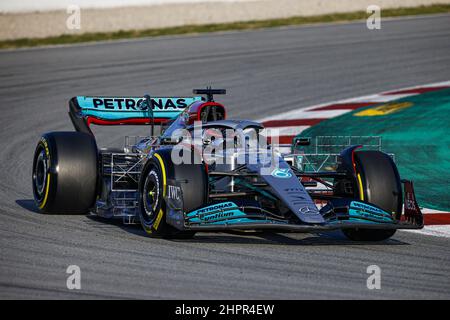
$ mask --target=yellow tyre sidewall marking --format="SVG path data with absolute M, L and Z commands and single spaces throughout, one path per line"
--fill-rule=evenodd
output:
M 166 175 L 165 166 L 163 160 L 159 154 L 155 153 L 154 155 L 158 160 L 160 164 L 162 173 L 163 181 L 163 198 L 165 197 L 166 191 Z M 155 221 L 153 225 L 154 230 L 157 230 L 159 226 L 162 219 L 163 215 L 164 214 L 162 209 L 160 209 L 157 216 Z
M 39 209 L 43 209 L 47 203 L 50 185 L 50 177 L 51 179 L 50 173 L 47 173 L 46 188 L 46 189 L 43 201 L 42 202 L 38 207 Z M 44 148 L 49 164 L 47 169 L 48 171 L 51 165 L 50 158 L 50 154 L 47 141 L 43 138 L 42 137 L 41 142 Z
M 360 195 L 360 198 L 363 202 L 364 200 L 364 194 L 362 182 L 361 175 L 358 173 L 357 175 L 359 191 Z
M 153 225 L 153 227 L 156 231 L 158 228 L 160 223 L 163 216 L 163 212 L 161 208 L 160 210 Z
M 43 201 L 42 202 L 39 206 L 39 209 L 43 209 L 47 202 L 49 192 L 50 180 L 50 173 L 48 173 L 47 176 L 47 180 L 46 189 Z

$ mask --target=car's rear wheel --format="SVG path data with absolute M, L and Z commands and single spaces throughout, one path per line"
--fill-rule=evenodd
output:
M 383 152 L 375 151 L 361 151 L 355 153 L 355 160 L 357 177 L 355 183 L 357 187 L 355 191 L 355 197 L 376 205 L 388 212 L 392 213 L 394 219 L 399 219 L 401 214 L 402 206 L 402 191 L 400 177 L 396 166 L 391 157 Z M 344 229 L 343 232 L 349 239 L 357 241 L 380 241 L 385 240 L 393 236 L 397 230 L 394 229 Z
M 78 132 L 51 132 L 42 136 L 36 147 L 33 161 L 32 184 L 33 192 L 36 205 L 41 212 L 46 213 L 86 213 L 94 204 L 96 195 L 97 177 L 97 147 L 93 137 L 87 134 Z
M 146 164 L 143 171 L 140 184 L 140 199 L 139 214 L 142 227 L 150 237 L 175 238 L 191 238 L 195 233 L 190 231 L 179 230 L 166 222 L 166 217 L 168 210 L 165 200 L 167 189 L 168 180 L 173 180 L 182 181 L 180 186 L 182 190 L 183 198 L 184 211 L 188 212 L 204 205 L 207 194 L 207 175 L 203 164 L 184 164 L 174 165 L 170 159 L 171 154 L 170 149 L 162 149 L 154 153 L 152 157 Z

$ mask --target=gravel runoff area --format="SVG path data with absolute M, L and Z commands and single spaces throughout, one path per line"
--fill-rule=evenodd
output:
M 41 12 L 7 13 L 0 14 L 0 40 L 8 40 L 24 38 L 40 38 L 70 34 L 76 34 L 98 32 L 110 32 L 122 30 L 136 30 L 217 23 L 225 23 L 242 21 L 286 18 L 296 16 L 308 16 L 358 11 L 365 11 L 369 5 L 373 4 L 374 0 L 343 0 L 335 1 L 313 0 L 243 0 L 218 2 L 205 0 L 204 2 L 185 3 L 131 7 L 122 7 L 99 9 L 81 8 L 81 30 L 68 30 L 66 23 L 69 15 L 65 10 Z M 376 4 L 383 9 L 401 7 L 413 7 L 422 5 L 441 4 L 449 4 L 450 0 L 378 0 Z M 0 4 L 0 13 L 2 8 Z

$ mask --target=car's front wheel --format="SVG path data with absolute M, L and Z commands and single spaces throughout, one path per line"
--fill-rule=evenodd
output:
M 355 186 L 356 184 L 355 197 L 376 205 L 386 211 L 392 213 L 393 219 L 399 219 L 401 214 L 402 206 L 402 189 L 399 174 L 396 166 L 391 157 L 385 153 L 377 151 L 361 151 L 355 153 L 356 177 Z M 363 229 L 344 229 L 343 232 L 349 239 L 357 241 L 380 241 L 385 240 L 393 236 L 397 230 L 393 229 Z
M 201 206 L 206 202 L 207 184 L 207 176 L 203 164 L 184 164 L 174 165 L 171 160 L 171 155 L 170 148 L 156 151 L 145 165 L 140 182 L 140 186 L 139 215 L 142 227 L 150 237 L 175 238 L 189 238 L 193 236 L 194 232 L 177 229 L 166 222 L 166 217 L 168 210 L 165 200 L 168 181 L 173 180 L 182 181 L 181 187 L 183 196 L 184 211 L 188 212 Z

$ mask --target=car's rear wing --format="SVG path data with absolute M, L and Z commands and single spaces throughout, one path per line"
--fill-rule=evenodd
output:
M 76 130 L 82 132 L 92 134 L 90 127 L 91 124 L 102 125 L 144 125 L 152 123 L 160 124 L 168 121 L 176 117 L 188 106 L 194 102 L 203 100 L 201 96 L 189 97 L 151 97 L 152 112 L 149 108 L 142 108 L 143 97 L 117 97 L 95 96 L 78 96 L 72 98 L 69 103 L 69 115 Z

